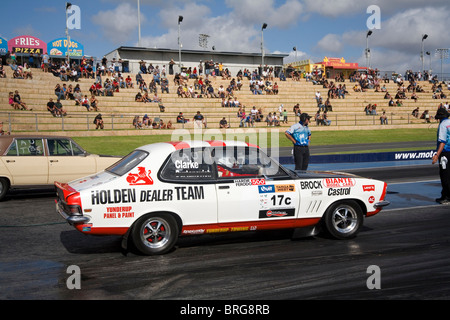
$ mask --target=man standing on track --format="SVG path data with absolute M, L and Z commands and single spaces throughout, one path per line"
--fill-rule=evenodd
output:
M 449 113 L 446 109 L 441 107 L 438 110 L 434 118 L 440 120 L 440 123 L 438 129 L 437 146 L 437 150 L 436 154 L 432 157 L 432 164 L 433 164 L 439 161 L 439 173 L 441 181 L 442 189 L 440 198 L 436 199 L 436 202 L 443 204 L 450 204 L 450 162 L 449 164 L 450 156 L 450 124 Z
M 285 133 L 286 137 L 293 142 L 294 146 L 294 152 L 295 170 L 307 170 L 309 162 L 310 153 L 309 152 L 309 145 L 311 134 L 311 132 L 308 126 L 310 117 L 307 113 L 302 113 L 300 116 L 300 121 L 291 126 Z

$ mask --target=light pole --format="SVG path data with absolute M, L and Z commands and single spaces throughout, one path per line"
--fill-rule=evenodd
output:
M 180 15 L 178 18 L 178 40 L 179 56 L 179 71 L 181 75 L 181 50 L 180 33 L 180 25 L 183 20 L 183 16 Z
M 429 74 L 431 74 L 432 70 L 432 61 L 431 54 L 428 50 L 426 53 L 426 55 L 430 56 L 429 57 Z
M 421 49 L 421 54 L 422 68 L 422 72 L 424 72 L 424 40 L 427 39 L 428 35 L 427 34 L 423 34 L 422 36 Z
M 263 34 L 263 30 L 267 28 L 267 23 L 263 23 L 261 30 L 261 52 L 262 56 L 261 73 L 261 77 L 264 69 L 264 45 Z
M 447 48 L 438 48 L 440 49 L 436 49 L 436 56 L 438 56 L 440 58 L 441 62 L 441 81 L 443 81 L 443 60 L 449 58 L 449 49 Z
M 370 66 L 370 50 L 368 44 L 368 38 L 371 34 L 372 36 L 372 32 L 373 31 L 369 30 L 366 35 L 366 48 L 365 52 L 366 58 L 366 62 L 367 72 L 369 72 Z
M 70 3 L 66 2 L 65 10 L 66 12 L 66 29 L 67 47 L 66 51 L 67 55 L 67 58 L 69 66 L 70 68 L 70 54 L 69 50 L 70 44 L 70 40 L 68 24 L 68 9 L 73 5 Z
M 140 10 L 140 0 L 137 0 L 138 19 L 138 45 L 140 48 L 141 44 L 141 27 Z

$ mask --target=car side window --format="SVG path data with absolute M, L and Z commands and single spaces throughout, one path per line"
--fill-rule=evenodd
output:
M 200 148 L 196 149 L 183 149 L 173 152 L 167 160 L 161 171 L 161 179 L 176 182 L 192 182 L 199 183 L 214 179 L 213 165 L 213 160 L 211 157 L 211 150 L 207 148 Z
M 50 156 L 71 156 L 80 155 L 84 153 L 78 146 L 69 139 L 47 139 L 47 142 Z
M 262 151 L 256 148 L 237 147 L 231 148 L 215 148 L 213 156 L 217 167 L 218 179 L 227 179 L 235 177 L 260 177 L 265 176 L 274 178 L 279 177 L 288 177 L 287 173 L 284 170 Z
M 43 139 L 16 139 L 10 147 L 7 154 L 9 156 L 44 156 L 43 147 Z

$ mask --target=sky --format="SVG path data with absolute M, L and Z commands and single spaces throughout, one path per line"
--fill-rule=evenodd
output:
M 261 53 L 261 33 L 263 33 L 265 54 L 286 54 L 285 63 L 307 59 L 320 63 L 324 57 L 342 57 L 348 62 L 358 62 L 362 67 L 367 65 L 364 53 L 367 43 L 371 52 L 370 65 L 381 70 L 403 73 L 407 70 L 419 71 L 422 67 L 421 52 L 423 42 L 424 52 L 431 52 L 424 59 L 424 69 L 432 68 L 434 74 L 441 72 L 441 60 L 435 54 L 436 48 L 450 48 L 450 0 L 229 0 L 140 0 L 141 47 L 178 49 L 178 16 L 184 16 L 180 26 L 182 49 L 211 50 L 214 45 L 216 51 Z M 85 54 L 99 58 L 121 46 L 138 46 L 138 0 L 74 0 L 69 2 L 79 7 L 81 20 L 80 29 L 69 30 L 71 38 L 84 45 Z M 65 1 L 55 0 L 21 0 L 2 3 L 2 18 L 0 22 L 0 36 L 8 40 L 19 35 L 29 35 L 37 37 L 46 42 L 65 36 L 66 18 Z M 200 47 L 199 34 L 208 34 L 207 48 Z M 450 62 L 448 58 L 443 65 L 443 73 L 450 73 Z M 263 23 L 267 23 L 267 28 L 261 31 Z M 422 41 L 424 33 L 429 36 Z M 367 36 L 369 29 L 373 34 Z

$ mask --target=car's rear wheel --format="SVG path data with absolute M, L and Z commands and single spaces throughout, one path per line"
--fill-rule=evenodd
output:
M 10 185 L 8 180 L 4 178 L 0 178 L 0 202 L 5 197 L 9 189 L 9 185 Z
M 146 255 L 157 255 L 166 253 L 172 249 L 178 238 L 179 229 L 174 217 L 166 213 L 156 213 L 143 216 L 136 223 L 132 231 L 132 241 L 136 248 L 142 253 Z
M 364 219 L 362 211 L 360 207 L 356 202 L 348 200 L 334 204 L 328 208 L 325 214 L 324 218 L 324 222 L 326 229 L 331 236 L 338 239 L 349 239 L 355 237 L 363 224 L 363 219 Z

